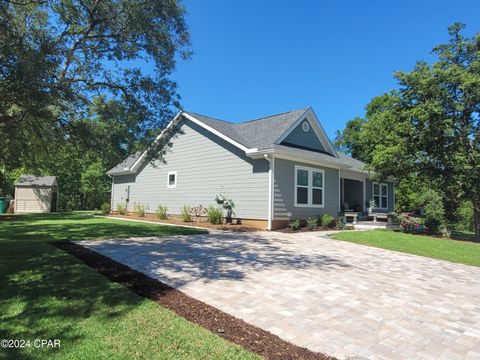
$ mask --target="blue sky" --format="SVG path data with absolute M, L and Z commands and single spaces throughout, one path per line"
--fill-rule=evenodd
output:
M 193 56 L 189 61 L 179 61 L 173 77 L 178 82 L 183 106 L 186 110 L 236 122 L 308 106 L 312 106 L 330 137 L 351 118 L 364 115 L 364 108 L 371 98 L 396 87 L 392 74 L 397 70 L 411 70 L 416 61 L 421 59 L 432 61 L 431 48 L 448 40 L 447 27 L 458 20 L 467 24 L 467 36 L 480 31 L 480 1 L 309 1 L 266 1 L 188 0 L 183 2 L 188 10 L 187 20 L 191 32 Z

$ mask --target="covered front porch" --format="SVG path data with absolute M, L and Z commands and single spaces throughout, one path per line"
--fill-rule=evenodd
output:
M 372 228 L 379 227 L 385 227 L 387 223 L 387 212 L 377 208 L 369 209 L 369 203 L 373 193 L 367 189 L 373 185 L 367 178 L 367 174 L 347 171 L 340 171 L 340 209 L 341 213 L 344 217 L 345 223 L 350 223 L 354 224 L 358 227 Z

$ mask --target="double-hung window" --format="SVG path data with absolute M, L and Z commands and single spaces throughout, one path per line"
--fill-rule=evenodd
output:
M 373 199 L 377 208 L 383 209 L 387 209 L 388 207 L 388 184 L 384 183 L 373 183 Z
M 294 197 L 296 207 L 324 207 L 324 170 L 304 167 L 299 166 L 295 166 L 295 182 Z

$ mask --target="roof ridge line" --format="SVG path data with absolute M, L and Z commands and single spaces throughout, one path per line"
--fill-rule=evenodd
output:
M 296 109 L 279 113 L 262 117 L 245 121 L 244 122 L 236 123 L 232 123 L 235 125 L 248 123 L 256 121 L 263 120 L 269 118 L 278 116 L 290 113 L 297 111 L 302 111 L 302 110 L 306 111 L 309 107 L 304 107 L 306 108 Z

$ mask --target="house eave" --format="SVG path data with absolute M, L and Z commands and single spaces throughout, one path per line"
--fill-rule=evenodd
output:
M 253 159 L 259 159 L 264 158 L 265 155 L 273 155 L 277 158 L 310 164 L 332 168 L 337 169 L 351 169 L 353 166 L 346 164 L 341 164 L 337 161 L 333 161 L 319 160 L 314 158 L 314 156 L 310 157 L 298 156 L 290 153 L 290 152 L 277 149 L 269 149 L 259 150 L 253 149 L 257 151 L 246 151 L 246 155 Z M 354 171 L 353 169 L 350 171 Z

